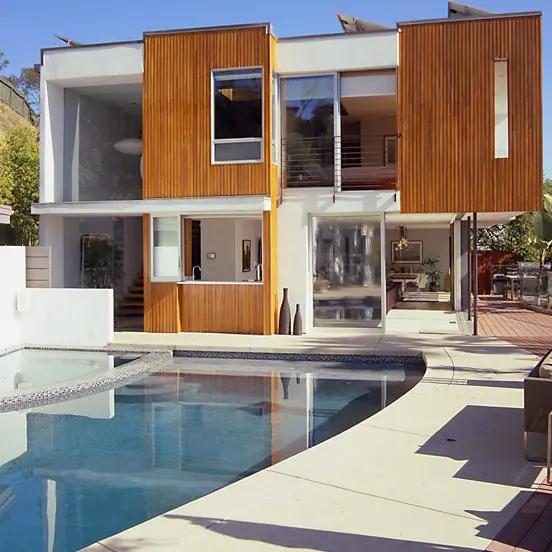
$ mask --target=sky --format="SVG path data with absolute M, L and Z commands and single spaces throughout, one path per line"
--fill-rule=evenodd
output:
M 0 50 L 6 54 L 11 63 L 7 73 L 17 73 L 22 66 L 31 66 L 40 61 L 40 49 L 63 44 L 53 36 L 57 34 L 85 43 L 117 41 L 141 39 L 143 31 L 261 22 L 270 22 L 277 37 L 341 32 L 336 13 L 343 13 L 392 27 L 398 21 L 447 17 L 447 0 L 280 0 L 274 3 L 263 0 L 159 0 L 94 0 L 90 1 L 70 0 L 0 0 L 2 7 L 0 18 Z M 552 177 L 552 19 L 548 20 L 548 13 L 552 14 L 552 0 L 460 0 L 465 3 L 496 13 L 528 11 L 541 11 L 543 15 L 543 87 L 544 109 L 544 169 L 546 174 Z

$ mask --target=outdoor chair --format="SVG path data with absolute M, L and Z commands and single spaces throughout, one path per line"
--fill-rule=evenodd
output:
M 552 350 L 547 353 L 531 371 L 524 381 L 524 423 L 525 455 L 528 460 L 541 462 L 546 460 L 550 441 L 552 427 L 548 427 L 552 421 L 552 378 L 543 378 L 538 375 L 542 364 L 552 364 Z

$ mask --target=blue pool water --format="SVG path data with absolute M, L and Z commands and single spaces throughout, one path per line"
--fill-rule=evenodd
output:
M 343 370 L 343 365 L 287 362 L 197 359 L 177 359 L 165 369 L 137 383 L 81 399 L 20 412 L 0 413 L 0 550 L 14 552 L 64 552 L 76 550 L 211 492 L 329 438 L 373 414 L 400 396 L 421 378 L 422 368 L 414 365 L 346 365 L 350 370 Z

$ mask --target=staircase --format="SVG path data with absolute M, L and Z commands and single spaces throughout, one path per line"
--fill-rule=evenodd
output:
M 116 311 L 116 316 L 121 317 L 144 317 L 144 290 L 143 273 L 139 273 L 136 277 L 126 294 L 118 301 Z

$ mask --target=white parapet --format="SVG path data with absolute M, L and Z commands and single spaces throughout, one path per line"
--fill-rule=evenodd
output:
M 396 30 L 391 31 L 361 34 L 345 34 L 292 38 L 279 40 L 278 44 L 277 55 L 278 72 L 282 74 L 303 73 L 315 73 L 339 71 L 351 71 L 393 68 L 398 67 L 398 34 Z
M 69 347 L 104 346 L 113 340 L 113 289 L 38 289 L 26 289 L 29 295 L 27 311 L 23 315 L 23 338 L 25 344 L 40 346 L 62 346 Z

